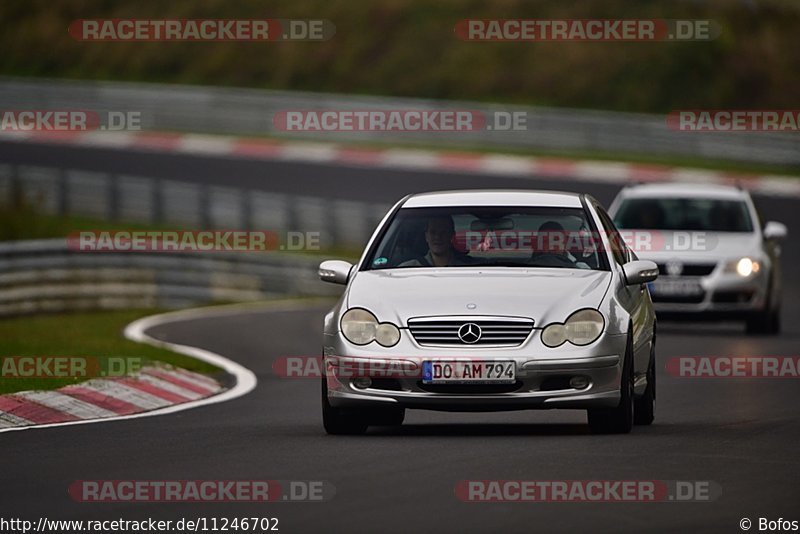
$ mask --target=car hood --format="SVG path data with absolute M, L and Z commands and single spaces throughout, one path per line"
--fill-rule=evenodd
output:
M 348 307 L 363 307 L 373 312 L 380 321 L 389 321 L 406 327 L 408 318 L 427 316 L 454 315 L 491 315 L 529 317 L 534 319 L 536 328 L 553 321 L 562 321 L 575 310 L 586 307 L 598 308 L 608 288 L 612 274 L 606 271 L 552 268 L 523 269 L 519 268 L 414 268 L 359 272 L 350 285 L 347 298 Z
M 697 241 L 693 244 L 690 240 L 689 232 L 652 231 L 653 235 L 650 247 L 639 245 L 627 235 L 626 240 L 640 259 L 649 260 L 662 263 L 672 260 L 678 260 L 688 263 L 695 263 L 718 262 L 727 259 L 741 257 L 747 255 L 759 255 L 759 236 L 754 233 L 742 233 L 708 232 L 698 234 L 704 241 Z

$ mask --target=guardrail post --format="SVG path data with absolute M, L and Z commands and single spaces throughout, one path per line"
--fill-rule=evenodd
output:
M 336 248 L 341 244 L 342 239 L 341 239 L 338 215 L 338 211 L 337 207 L 338 203 L 336 200 L 331 200 L 325 203 L 327 207 L 326 212 L 326 216 L 330 224 L 328 227 L 328 243 L 322 244 L 320 245 L 325 245 Z
M 164 213 L 163 206 L 164 202 L 163 195 L 164 193 L 162 180 L 158 178 L 154 178 L 152 182 L 152 222 L 156 224 L 162 223 L 164 219 Z
M 68 215 L 69 209 L 69 184 L 68 182 L 69 178 L 67 170 L 62 168 L 58 172 L 58 213 L 61 217 Z
M 120 182 L 119 177 L 115 174 L 109 174 L 108 193 L 109 196 L 108 201 L 108 215 L 111 221 L 118 221 L 120 218 Z
M 201 185 L 199 191 L 199 202 L 198 206 L 199 210 L 199 220 L 202 229 L 210 229 L 212 217 L 211 216 L 211 198 L 210 186 L 206 185 Z
M 298 230 L 300 228 L 297 197 L 293 196 L 287 196 L 286 199 L 287 203 L 286 222 L 286 228 L 284 229 L 286 232 Z
M 23 192 L 19 170 L 19 166 L 13 165 L 11 168 L 11 197 L 10 202 L 13 209 L 21 209 L 23 206 Z
M 245 230 L 253 230 L 253 196 L 251 191 L 244 189 L 240 190 L 240 197 L 242 217 L 242 222 Z

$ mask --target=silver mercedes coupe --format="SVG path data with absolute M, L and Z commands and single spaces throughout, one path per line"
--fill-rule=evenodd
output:
M 627 246 L 602 206 L 588 194 L 521 190 L 476 190 L 413 194 L 399 201 L 382 220 L 356 265 L 339 260 L 324 261 L 318 270 L 322 281 L 347 285 L 340 299 L 325 318 L 323 348 L 322 413 L 325 430 L 331 434 L 360 434 L 371 425 L 402 425 L 406 408 L 452 411 L 490 411 L 558 408 L 587 410 L 589 427 L 593 433 L 628 433 L 633 425 L 653 422 L 656 392 L 655 317 L 647 285 L 659 275 L 656 263 L 639 260 Z

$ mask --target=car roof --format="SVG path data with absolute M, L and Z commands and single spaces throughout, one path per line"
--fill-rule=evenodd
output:
M 582 207 L 580 194 L 568 192 L 528 190 L 455 190 L 423 193 L 410 196 L 401 207 L 406 208 L 464 206 L 528 206 L 551 207 L 578 208 Z
M 748 197 L 748 192 L 733 186 L 710 184 L 700 184 L 684 182 L 671 182 L 667 183 L 657 183 L 628 186 L 620 193 L 626 198 L 646 198 L 669 197 L 694 198 L 735 199 L 742 200 Z

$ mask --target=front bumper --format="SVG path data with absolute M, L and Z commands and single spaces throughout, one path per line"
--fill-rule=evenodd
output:
M 339 335 L 326 336 L 325 355 L 329 403 L 336 407 L 389 406 L 448 411 L 491 411 L 558 408 L 579 409 L 618 406 L 620 398 L 621 373 L 627 338 L 625 334 L 605 335 L 588 347 L 561 347 L 562 351 L 527 342 L 522 347 L 495 349 L 461 348 L 458 353 L 451 349 L 417 346 L 404 329 L 403 341 L 391 349 L 357 347 L 351 345 Z M 516 368 L 516 382 L 512 384 L 472 385 L 425 385 L 421 378 L 422 361 L 427 359 L 444 360 L 466 357 L 475 360 L 513 360 Z M 588 386 L 579 389 L 569 386 L 569 379 L 576 376 L 588 378 Z M 364 376 L 371 377 L 371 384 L 366 387 L 355 385 Z M 531 335 L 538 340 L 539 330 Z
M 694 296 L 675 296 L 669 297 L 651 293 L 654 308 L 657 314 L 699 314 L 722 318 L 726 317 L 737 318 L 746 316 L 764 309 L 767 301 L 768 285 L 767 275 L 760 274 L 751 278 L 742 278 L 735 274 L 721 274 L 716 272 L 706 277 L 679 277 L 660 276 L 658 280 L 665 281 L 679 280 L 684 281 L 698 281 L 702 289 L 702 294 Z

